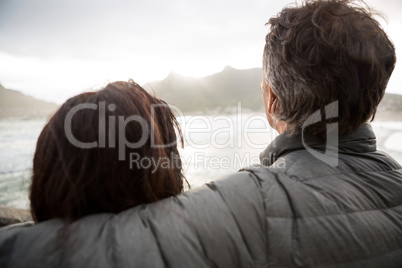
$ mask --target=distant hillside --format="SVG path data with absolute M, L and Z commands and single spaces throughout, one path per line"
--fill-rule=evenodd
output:
M 200 78 L 195 78 L 183 76 L 175 73 L 171 73 L 164 80 L 147 83 L 144 87 L 149 91 L 154 93 L 168 103 L 179 107 L 183 112 L 188 113 L 203 111 L 209 111 L 215 113 L 229 111 L 240 102 L 243 109 L 249 109 L 255 111 L 263 111 L 263 105 L 259 88 L 261 76 L 261 68 L 257 68 L 242 70 L 235 69 L 228 66 L 220 72 L 212 75 Z M 48 116 L 58 108 L 58 104 L 38 100 L 32 97 L 25 95 L 18 91 L 6 89 L 0 84 L 0 118 L 11 117 L 16 117 L 31 118 Z M 376 118 L 382 120 L 402 120 L 402 95 L 392 94 L 385 94 L 384 98 L 379 107 Z
M 263 107 L 259 85 L 261 77 L 261 69 L 257 68 L 242 70 L 235 69 L 228 66 L 221 72 L 201 78 L 186 77 L 175 73 L 170 73 L 166 79 L 159 81 L 154 81 L 144 85 L 144 87 L 169 103 L 179 107 L 184 112 L 190 112 L 210 110 L 214 111 L 236 106 L 240 100 L 242 104 L 242 108 L 247 108 L 256 111 L 261 111 Z M 402 120 L 402 95 L 392 94 L 386 94 L 378 109 L 378 117 L 382 116 L 381 119 L 387 119 L 389 114 L 392 114 L 392 120 Z
M 263 106 L 261 99 L 261 94 L 259 89 L 259 85 L 261 77 L 261 69 L 257 68 L 244 70 L 238 70 L 231 67 L 226 67 L 222 72 L 201 78 L 186 77 L 175 73 L 170 73 L 168 77 L 164 80 L 151 82 L 143 86 L 150 91 L 154 91 L 156 95 L 163 99 L 170 104 L 177 106 L 185 112 L 192 112 L 197 111 L 223 109 L 236 106 L 239 101 L 241 101 L 242 108 L 247 108 L 255 110 L 262 110 Z
M 402 112 L 402 95 L 387 93 L 384 97 L 382 101 L 379 106 L 378 110 L 381 111 L 397 111 Z
M 48 116 L 58 108 L 58 105 L 53 103 L 42 101 L 26 95 L 18 91 L 7 89 L 0 84 L 0 118 L 12 117 L 25 118 L 34 118 Z
M 402 121 L 402 95 L 386 93 L 378 108 L 375 118 L 376 121 Z

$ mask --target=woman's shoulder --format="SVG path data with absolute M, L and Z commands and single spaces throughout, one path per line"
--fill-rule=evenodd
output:
M 115 264 L 121 262 L 135 266 L 159 266 L 167 264 L 177 267 L 189 267 L 196 261 L 208 267 L 211 261 L 224 267 L 230 264 L 237 265 L 236 260 L 246 267 L 252 265 L 250 255 L 262 251 L 265 245 L 264 226 L 264 212 L 262 196 L 257 181 L 249 171 L 241 171 L 172 197 L 154 203 L 137 206 L 117 214 L 97 214 L 88 216 L 71 223 L 60 220 L 52 220 L 33 225 L 11 226 L 6 230 L 0 232 L 0 263 L 2 267 L 32 265 L 32 263 L 50 265 L 61 262 L 63 254 L 69 254 L 69 261 L 73 266 L 89 263 L 102 266 Z M 233 258 L 233 252 L 238 252 L 238 258 Z

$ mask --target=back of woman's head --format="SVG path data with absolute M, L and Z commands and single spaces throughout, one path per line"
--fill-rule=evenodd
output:
M 51 118 L 39 137 L 33 163 L 33 175 L 30 195 L 32 215 L 37 222 L 53 218 L 61 218 L 74 220 L 90 214 L 104 212 L 117 213 L 134 206 L 159 200 L 180 193 L 183 189 L 181 161 L 177 149 L 177 139 L 175 129 L 181 134 L 176 118 L 165 102 L 149 94 L 137 84 L 131 81 L 111 83 L 100 91 L 83 93 L 67 100 Z

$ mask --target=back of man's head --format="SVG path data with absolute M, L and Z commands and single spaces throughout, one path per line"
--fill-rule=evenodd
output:
M 374 118 L 377 107 L 384 94 L 386 86 L 393 70 L 396 59 L 394 46 L 379 24 L 373 17 L 373 11 L 363 3 L 359 5 L 347 0 L 331 0 L 323 1 L 315 0 L 296 7 L 285 7 L 277 16 L 270 19 L 268 23 L 271 27 L 271 31 L 266 37 L 266 44 L 264 50 L 263 72 L 265 83 L 271 87 L 272 93 L 278 98 L 278 104 L 275 112 L 279 119 L 287 122 L 289 133 L 298 133 L 302 128 L 303 124 L 310 115 L 334 101 L 338 101 L 339 125 L 339 135 L 350 132 L 369 120 Z M 325 133 L 325 122 L 311 126 L 313 133 L 320 135 Z

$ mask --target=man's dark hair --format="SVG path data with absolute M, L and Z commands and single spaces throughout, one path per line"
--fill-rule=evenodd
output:
M 335 101 L 339 102 L 339 134 L 344 134 L 350 132 L 369 120 L 373 120 L 376 112 L 377 107 L 384 95 L 385 89 L 396 62 L 395 49 L 392 43 L 378 22 L 373 17 L 374 13 L 366 4 L 358 5 L 347 0 L 333 0 L 321 1 L 307 1 L 300 6 L 293 7 L 289 6 L 284 8 L 277 16 L 269 19 L 270 32 L 266 37 L 263 65 L 264 80 L 271 88 L 278 101 L 276 112 L 278 118 L 287 122 L 289 133 L 294 134 L 298 133 L 309 116 L 318 110 L 323 110 L 325 106 Z M 319 135 L 325 133 L 325 122 L 311 126 L 313 133 Z

